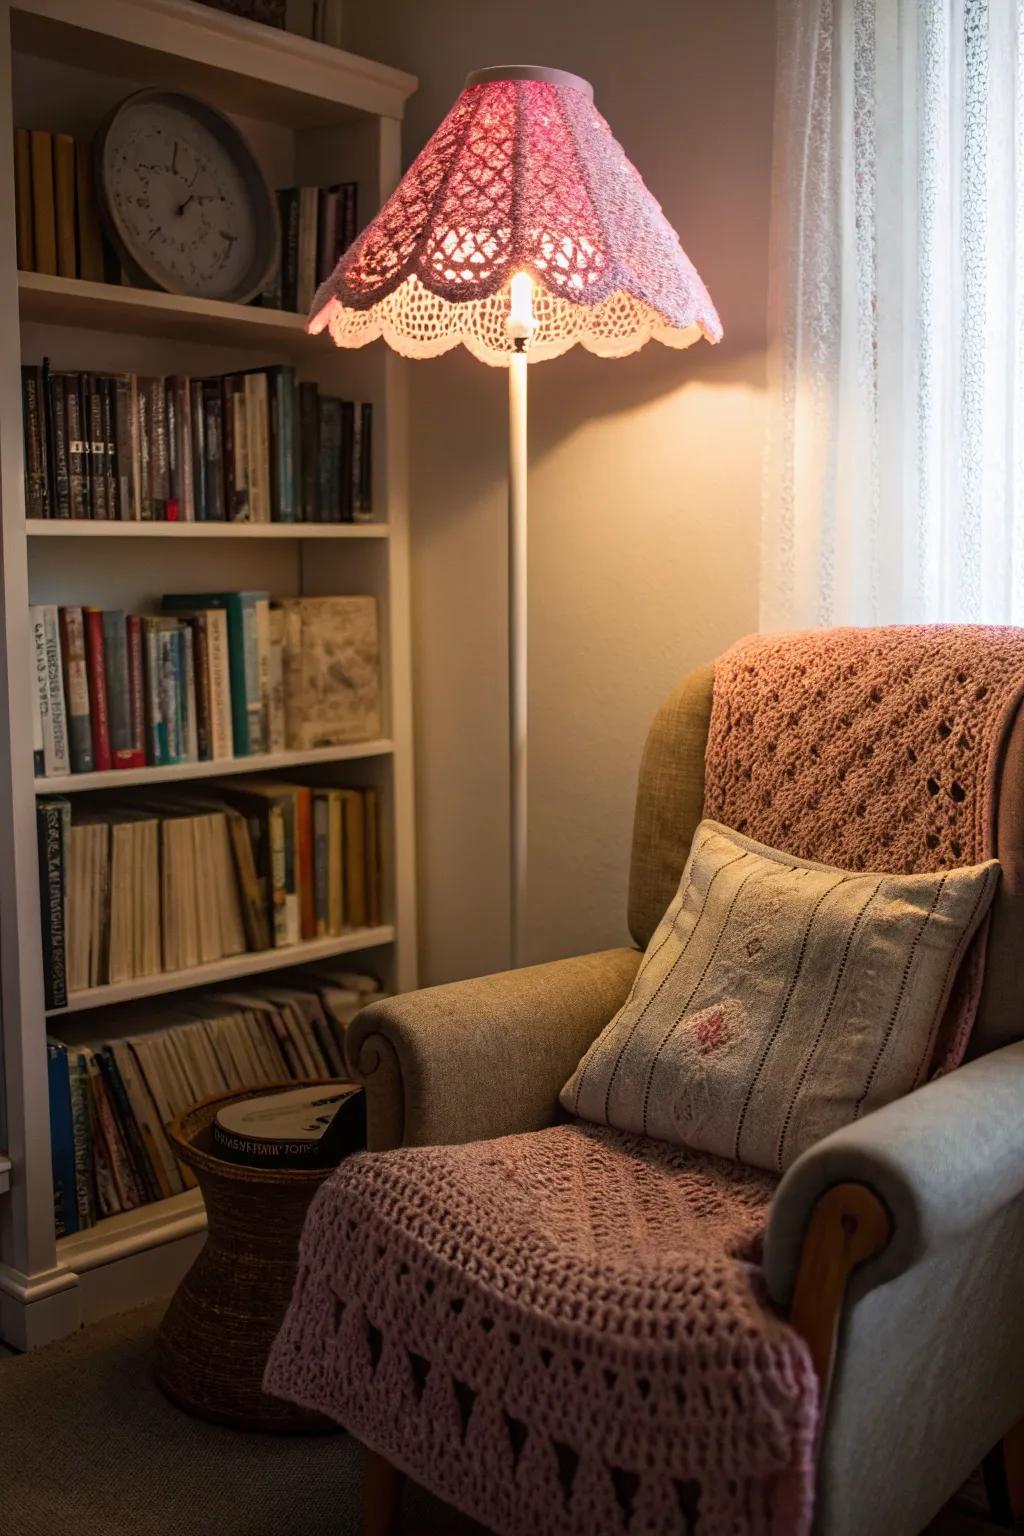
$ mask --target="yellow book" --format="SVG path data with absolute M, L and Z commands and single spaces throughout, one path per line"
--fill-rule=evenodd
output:
M 52 134 L 48 131 L 32 130 L 30 134 L 30 153 L 35 271 L 47 275 L 57 275 L 56 223 Z
M 75 205 L 75 144 L 72 136 L 62 133 L 54 133 L 53 139 L 54 180 L 56 224 L 57 269 L 60 276 L 77 277 Z
M 15 187 L 16 209 L 17 259 L 18 269 L 25 271 L 34 270 L 34 258 L 32 214 L 31 159 L 29 132 L 25 129 L 15 128 Z

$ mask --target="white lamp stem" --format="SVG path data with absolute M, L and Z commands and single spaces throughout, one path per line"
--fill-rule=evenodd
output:
M 519 966 L 526 916 L 527 874 L 527 356 L 525 347 L 510 354 L 509 372 L 508 564 L 509 752 L 510 788 L 510 965 Z

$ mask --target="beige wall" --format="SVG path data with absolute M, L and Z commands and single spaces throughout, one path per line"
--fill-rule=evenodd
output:
M 405 150 L 410 159 L 449 108 L 470 68 L 502 62 L 549 64 L 582 74 L 594 84 L 596 102 L 676 228 L 721 311 L 727 340 L 680 354 L 652 345 L 629 360 L 603 361 L 578 352 L 531 369 L 530 600 L 530 910 L 527 958 L 544 959 L 625 941 L 626 882 L 635 777 L 647 723 L 671 683 L 755 625 L 761 453 L 773 29 L 771 0 L 517 0 L 376 0 L 348 8 L 348 47 L 413 71 L 422 81 L 406 123 Z M 423 981 L 431 982 L 503 967 L 507 957 L 505 688 L 505 376 L 459 353 L 411 365 L 414 623 Z

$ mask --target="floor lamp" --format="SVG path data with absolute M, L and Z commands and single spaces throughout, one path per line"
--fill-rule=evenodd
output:
M 462 343 L 480 361 L 509 369 L 508 563 L 511 904 L 511 964 L 518 965 L 525 917 L 527 851 L 527 364 L 558 356 L 576 343 L 605 358 L 628 355 L 653 338 L 675 348 L 721 339 L 721 324 L 709 295 L 660 208 L 594 106 L 592 87 L 577 76 L 553 69 L 514 65 L 471 73 L 459 98 L 374 220 L 366 227 L 315 296 L 308 328 L 313 335 L 327 329 L 339 347 L 361 347 L 379 336 L 403 356 L 426 359 Z

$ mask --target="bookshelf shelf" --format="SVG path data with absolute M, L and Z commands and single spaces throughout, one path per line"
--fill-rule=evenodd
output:
M 298 750 L 208 762 L 191 762 L 159 767 L 150 767 L 35 778 L 36 794 L 45 795 L 119 788 L 141 785 L 145 786 L 268 771 L 283 771 L 322 764 L 358 760 L 390 755 L 395 748 L 388 738 L 304 751 Z
M 206 1212 L 199 1189 L 191 1189 L 164 1200 L 147 1204 L 130 1211 L 98 1221 L 94 1226 L 57 1241 L 57 1259 L 81 1273 L 160 1245 L 204 1231 L 206 1226 Z
M 311 963 L 395 942 L 395 929 L 390 924 L 354 929 L 337 936 L 264 951 L 253 951 L 184 970 L 135 979 L 128 982 L 101 986 L 72 993 L 65 1008 L 47 1011 L 47 1018 L 54 1019 L 103 1006 L 205 986 L 240 977 Z
M 153 1011 L 145 1002 L 214 983 L 275 973 L 360 951 L 389 992 L 416 986 L 416 912 L 406 369 L 380 342 L 353 354 L 307 335 L 303 315 L 19 270 L 13 237 L 0 248 L 0 753 L 8 767 L 0 779 L 0 1055 L 2 1078 L 0 1178 L 0 1338 L 22 1350 L 44 1344 L 95 1319 L 170 1292 L 199 1251 L 206 1215 L 195 1191 L 119 1216 L 59 1242 L 55 1236 L 46 1033 L 66 1034 L 87 1043 L 112 1024 L 98 1009 Z M 317 779 L 364 780 L 378 795 L 384 909 L 390 922 L 291 947 L 241 954 L 184 971 L 76 992 L 65 1010 L 46 1011 L 41 937 L 37 797 L 121 790 L 128 801 L 148 787 L 265 771 L 296 776 L 301 768 Z M 382 705 L 388 737 L 341 747 L 198 764 L 34 779 L 31 748 L 35 702 L 30 607 L 92 604 L 106 611 L 155 612 L 164 593 L 267 591 L 277 598 L 364 594 L 378 601 Z M 45 356 L 58 372 L 198 377 L 287 365 L 325 396 L 371 404 L 374 507 L 380 521 L 367 524 L 180 524 L 26 519 L 21 366 L 39 367 Z M 0 201 L 14 209 L 14 126 L 88 141 L 125 95 L 149 85 L 193 93 L 235 118 L 274 188 L 357 184 L 359 214 L 368 219 L 390 194 L 401 174 L 401 117 L 417 81 L 399 70 L 188 0 L 0 0 Z M 328 776 L 326 764 L 352 765 Z
M 227 540 L 273 539 L 278 540 L 387 539 L 390 530 L 386 523 L 344 524 L 291 523 L 153 522 L 92 521 L 83 519 L 40 519 L 26 518 L 26 533 L 29 538 L 101 538 L 105 539 L 148 538 Z
M 307 353 L 312 341 L 306 334 L 304 316 L 254 305 L 239 305 L 105 283 L 20 271 L 18 275 L 19 307 L 21 320 L 49 325 L 152 336 L 172 340 L 254 348 L 264 352 Z

